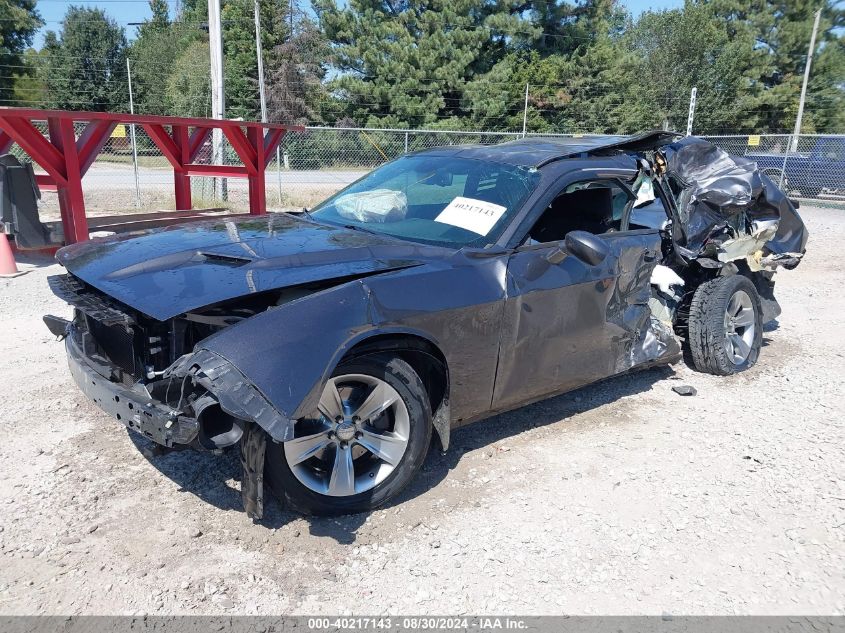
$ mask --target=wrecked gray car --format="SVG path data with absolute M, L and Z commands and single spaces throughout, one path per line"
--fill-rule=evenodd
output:
M 52 332 L 64 337 L 71 371 L 79 387 L 113 418 L 161 445 L 215 450 L 238 446 L 243 466 L 242 496 L 249 516 L 262 516 L 264 477 L 277 495 L 301 512 L 323 514 L 367 511 L 397 495 L 421 466 L 434 432 L 445 451 L 455 427 L 633 369 L 674 362 L 686 351 L 695 369 L 728 375 L 753 366 L 760 352 L 763 325 L 780 312 L 773 294 L 773 271 L 798 265 L 808 236 L 792 202 L 753 164 L 697 139 L 659 131 L 635 137 L 530 138 L 493 146 L 444 147 L 408 155 L 382 166 L 309 212 L 189 224 L 133 235 L 95 240 L 63 248 L 56 257 L 69 273 L 50 278 L 54 292 L 76 308 L 73 321 L 44 317 Z

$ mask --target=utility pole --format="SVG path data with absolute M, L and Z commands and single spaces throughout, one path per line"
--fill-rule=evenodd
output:
M 256 41 L 257 62 L 261 117 L 262 122 L 267 123 L 267 112 L 265 91 L 264 72 L 263 58 L 261 38 L 260 11 L 259 4 L 259 0 L 254 0 L 255 39 Z
M 220 9 L 220 0 L 208 0 L 208 4 L 210 59 L 210 64 L 212 95 L 212 118 L 221 119 L 225 118 L 225 97 L 223 67 L 222 32 Z M 221 129 L 215 128 L 212 133 L 213 153 L 213 163 L 218 164 L 223 164 L 223 138 Z M 221 199 L 226 200 L 226 179 L 221 177 Z
M 806 61 L 797 117 L 793 134 L 792 147 L 792 151 L 797 151 L 805 101 L 812 60 L 814 52 L 817 33 L 819 25 L 821 13 L 821 8 L 815 13 L 815 17 Z
M 289 33 L 289 37 L 292 38 L 294 33 L 294 18 L 296 7 L 295 0 L 289 0 L 289 27 L 290 31 Z
M 130 135 L 132 148 L 135 186 L 135 202 L 136 208 L 140 208 L 141 204 L 138 166 L 137 149 L 135 123 L 130 124 Z M 127 57 L 126 61 L 130 110 L 130 114 L 134 115 L 134 103 L 130 63 L 130 59 Z
M 261 117 L 261 121 L 266 123 L 268 119 L 267 114 L 264 73 L 263 54 L 261 39 L 261 29 L 259 0 L 254 0 L 254 10 L 255 32 L 257 63 L 259 90 Z M 279 185 L 278 200 L 280 206 L 282 201 L 280 164 L 279 163 L 280 155 L 279 147 L 277 146 L 276 150 L 277 172 L 277 176 Z
M 686 135 L 691 136 L 692 134 L 694 115 L 696 103 L 697 91 L 697 87 L 693 87 L 691 90 L 689 107 L 687 127 Z
M 525 138 L 527 130 L 527 116 L 528 108 L 529 86 L 528 82 L 526 85 L 524 103 L 524 113 L 523 120 L 522 137 Z

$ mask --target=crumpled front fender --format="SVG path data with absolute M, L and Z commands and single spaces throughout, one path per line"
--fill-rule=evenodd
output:
M 191 374 L 197 384 L 203 387 L 216 397 L 222 409 L 229 414 L 237 418 L 254 422 L 266 431 L 274 440 L 285 441 L 293 438 L 293 421 L 283 415 L 273 406 L 253 383 L 248 379 L 229 361 L 211 351 L 201 349 L 195 353 L 184 356 L 168 370 L 168 374 L 181 377 Z
M 266 311 L 238 324 L 225 329 L 203 341 L 186 361 L 187 366 L 178 373 L 183 375 L 191 366 L 199 367 L 199 381 L 220 400 L 221 407 L 230 415 L 257 422 L 275 441 L 286 441 L 293 438 L 293 425 L 311 403 L 312 395 L 323 382 L 338 352 L 360 332 L 372 329 L 368 294 L 362 281 L 354 281 Z

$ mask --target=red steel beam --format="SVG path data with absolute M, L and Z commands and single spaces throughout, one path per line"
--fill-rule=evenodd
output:
M 191 164 L 186 166 L 186 171 L 189 175 L 193 175 L 215 177 L 235 177 L 246 178 L 250 175 L 245 167 L 239 166 L 225 166 L 215 165 Z
M 175 142 L 167 132 L 162 125 L 155 123 L 142 123 L 143 128 L 151 139 L 162 152 L 174 168 L 178 169 L 182 167 L 181 157 L 181 153 Z
M 233 128 L 229 127 L 223 129 L 224 134 L 230 142 L 250 174 L 257 173 L 256 158 L 256 152 L 249 139 L 245 137 L 243 131 L 239 128 Z
M 25 108 L 0 108 L 0 153 L 6 153 L 15 142 L 48 174 L 37 174 L 36 180 L 41 188 L 57 189 L 66 243 L 88 239 L 82 183 L 82 178 L 103 148 L 117 124 L 122 123 L 140 125 L 173 166 L 177 209 L 191 209 L 190 174 L 224 177 L 245 177 L 249 180 L 250 214 L 266 214 L 266 203 L 264 173 L 273 153 L 287 130 L 303 131 L 303 127 L 277 124 L 213 119 L 49 110 Z M 194 164 L 213 128 L 220 128 L 243 162 L 245 166 L 203 165 Z M 48 132 L 47 138 L 32 122 L 47 120 Z M 77 140 L 74 128 L 74 122 L 88 122 Z
M 57 183 L 66 181 L 64 158 L 61 152 L 36 128 L 32 124 L 29 120 L 19 116 L 9 115 L 4 111 L 0 110 L 0 127 L 36 162 L 55 179 Z
M 272 156 L 286 132 L 286 130 L 271 129 L 266 132 L 264 140 L 264 168 L 266 168 L 272 158 Z
M 192 208 L 191 184 L 189 176 L 185 169 L 185 165 L 190 162 L 190 140 L 187 126 L 179 125 L 172 126 L 172 134 L 173 140 L 178 151 L 179 167 L 174 169 L 174 181 L 176 210 L 188 210 Z
M 57 190 L 57 185 L 55 181 L 47 174 L 36 174 L 35 177 L 38 185 L 40 189 L 53 190 Z
M 299 131 L 304 131 L 304 126 L 223 119 L 216 119 L 147 115 L 135 115 L 124 113 L 90 112 L 55 110 L 44 110 L 29 108 L 0 108 L 0 116 L 10 115 L 36 121 L 42 121 L 49 118 L 58 119 L 68 119 L 75 121 L 111 120 L 119 123 L 152 124 L 157 124 L 162 126 L 183 125 L 190 127 L 197 126 L 224 129 L 243 129 L 253 127 L 257 128 Z
M 57 182 L 57 192 L 64 229 L 65 242 L 74 243 L 89 239 L 82 186 L 82 171 L 76 141 L 73 119 L 58 119 L 48 118 L 48 131 L 52 145 L 63 157 L 66 178 L 64 182 Z
M 265 177 L 265 140 L 263 130 L 259 128 L 252 127 L 247 130 L 247 140 L 253 152 L 254 160 L 254 170 L 250 171 L 248 178 L 248 183 L 250 206 L 250 214 L 255 215 L 263 215 L 267 213 L 266 206 Z
M 194 128 L 194 130 L 191 134 L 190 139 L 190 158 L 189 162 L 193 163 L 198 156 L 202 148 L 212 131 L 211 127 L 198 127 L 200 126 Z
M 117 124 L 117 121 L 98 120 L 89 122 L 76 142 L 76 147 L 79 157 L 81 174 L 84 176 L 110 137 Z

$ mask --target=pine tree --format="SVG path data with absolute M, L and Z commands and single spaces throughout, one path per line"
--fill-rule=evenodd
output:
M 504 50 L 505 28 L 512 28 L 509 11 L 493 15 L 491 5 L 483 0 L 352 0 L 342 8 L 332 0 L 317 0 L 315 7 L 326 35 L 334 45 L 336 66 L 343 74 L 331 82 L 331 88 L 339 100 L 347 104 L 344 113 L 360 125 L 421 126 L 434 124 L 438 119 L 460 115 L 464 86 L 478 73 L 488 71 Z
M 247 119 L 256 119 L 260 117 L 260 109 L 255 39 L 254 6 L 253 0 L 228 0 L 223 6 L 221 16 L 223 25 L 224 68 L 226 87 L 226 113 L 229 118 L 241 117 Z M 289 35 L 289 29 L 287 19 L 288 9 L 286 0 L 259 0 L 259 13 L 261 24 L 262 47 L 265 66 L 269 66 L 269 54 L 286 41 Z
M 179 21 L 171 21 L 166 0 L 149 0 L 152 17 L 138 27 L 137 35 L 128 52 L 132 69 L 133 88 L 136 112 L 146 114 L 171 114 L 180 112 L 174 106 L 167 89 L 169 77 L 173 71 L 176 60 L 191 44 L 203 38 L 203 33 L 193 25 L 186 25 Z
M 744 76 L 752 102 L 740 104 L 746 113 L 746 126 L 761 131 L 791 132 L 795 121 L 807 50 L 816 10 L 822 9 L 816 52 L 822 59 L 822 63 L 813 68 L 811 85 L 820 97 L 815 99 L 813 90 L 808 95 L 807 109 L 804 116 L 805 131 L 813 131 L 817 107 L 821 119 L 832 120 L 836 118 L 836 111 L 845 108 L 845 94 L 841 80 L 843 70 L 836 60 L 842 60 L 835 51 L 842 48 L 841 30 L 845 25 L 845 6 L 834 0 L 714 0 L 707 4 L 714 20 L 724 24 L 730 38 L 752 38 L 760 55 L 754 65 L 746 70 Z

